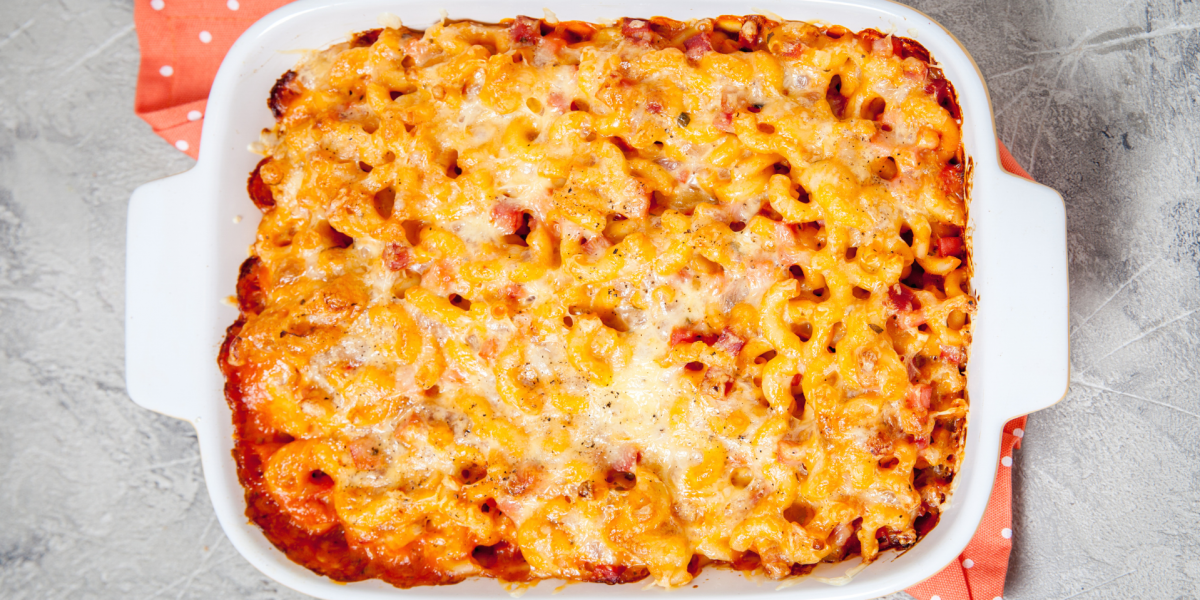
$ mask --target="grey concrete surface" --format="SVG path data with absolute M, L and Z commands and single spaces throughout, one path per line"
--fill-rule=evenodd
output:
M 1063 192 L 1069 221 L 1073 383 L 1065 401 L 1030 418 L 1024 449 L 1015 456 L 1015 549 L 1005 597 L 1037 599 L 1200 598 L 1200 277 L 1200 6 L 1190 0 L 1045 0 L 1026 2 L 924 0 L 915 3 L 963 40 L 987 77 L 1002 139 L 1039 180 Z M 256 571 L 234 551 L 214 519 L 190 426 L 140 409 L 125 394 L 123 380 L 124 243 L 127 199 L 138 184 L 188 169 L 193 162 L 156 137 L 132 112 L 138 53 L 130 0 L 64 0 L 40 3 L 2 0 L 0 15 L 0 596 L 8 598 L 298 598 Z

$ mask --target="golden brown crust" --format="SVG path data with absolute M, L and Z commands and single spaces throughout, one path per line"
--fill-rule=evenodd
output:
M 260 210 L 264 212 L 275 206 L 274 198 L 269 186 L 263 181 L 261 173 L 262 168 L 272 160 L 269 156 L 260 160 L 250 175 L 247 184 L 247 190 L 250 198 L 256 207 Z
M 277 120 L 281 118 L 290 104 L 300 93 L 300 89 L 295 80 L 297 76 L 297 72 L 289 70 L 282 75 L 276 82 L 272 88 L 268 100 L 268 106 Z

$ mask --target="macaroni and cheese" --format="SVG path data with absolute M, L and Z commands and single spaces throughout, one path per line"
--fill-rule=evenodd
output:
M 348 42 L 309 55 L 277 82 L 268 101 L 278 123 L 261 135 L 262 158 L 247 187 L 263 218 L 238 281 L 239 317 L 219 354 L 236 431 L 236 457 L 251 519 L 294 561 L 337 580 L 382 579 L 398 586 L 453 583 L 477 575 L 515 583 L 551 578 L 616 584 L 650 578 L 661 587 L 681 587 L 713 563 L 778 578 L 807 574 L 818 564 L 911 547 L 935 524 L 962 459 L 967 413 L 965 372 L 975 300 L 970 292 L 964 158 L 955 92 L 918 43 L 890 35 L 753 16 L 688 21 L 623 19 L 604 24 L 520 17 L 502 24 L 445 21 L 422 32 L 397 26 L 361 33 Z

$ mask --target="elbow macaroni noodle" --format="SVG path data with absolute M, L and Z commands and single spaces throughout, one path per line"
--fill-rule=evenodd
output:
M 616 583 L 648 578 L 667 588 L 685 585 L 710 563 L 780 578 L 807 574 L 816 564 L 910 547 L 934 525 L 961 461 L 967 414 L 965 367 L 975 300 L 970 292 L 963 154 L 954 92 L 918 43 L 869 31 L 730 16 L 689 21 L 624 19 L 605 25 L 520 18 L 500 25 L 446 21 L 426 30 L 378 29 L 306 57 L 271 90 L 277 125 L 262 135 L 266 156 L 252 174 L 248 190 L 264 216 L 237 285 L 242 317 L 230 328 L 220 358 L 236 428 L 236 452 L 250 516 L 291 559 L 339 581 L 381 578 L 398 586 L 453 583 L 477 575 L 518 583 L 548 578 Z

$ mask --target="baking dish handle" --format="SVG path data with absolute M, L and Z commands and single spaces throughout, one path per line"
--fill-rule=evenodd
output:
M 986 223 L 986 228 L 976 228 L 975 255 L 994 257 L 988 263 L 976 263 L 976 276 L 989 278 L 993 287 L 980 289 L 978 327 L 987 327 L 986 332 L 978 330 L 972 353 L 985 352 L 989 363 L 980 365 L 988 397 L 997 399 L 996 408 L 1006 420 L 1047 408 L 1064 398 L 1069 381 L 1068 260 L 1066 242 L 1066 214 L 1062 198 L 1054 189 L 1002 172 L 994 180 L 975 182 L 992 188 L 987 194 L 990 201 L 984 206 L 972 205 L 972 213 L 981 210 L 986 214 L 972 214 L 972 220 Z
M 134 191 L 130 201 L 127 225 L 126 262 L 126 383 L 128 395 L 140 406 L 173 417 L 194 421 L 205 387 L 203 369 L 197 369 L 199 354 L 211 349 L 203 333 L 204 312 L 198 305 L 202 296 L 201 278 L 206 275 L 205 260 L 199 254 L 205 229 L 197 198 L 195 170 L 142 185 Z

